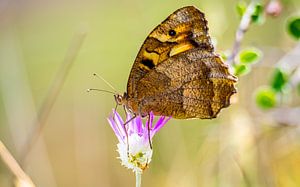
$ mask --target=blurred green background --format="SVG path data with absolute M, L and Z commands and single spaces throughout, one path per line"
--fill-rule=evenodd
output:
M 175 10 L 186 5 L 195 5 L 205 13 L 210 30 L 210 34 L 216 43 L 218 52 L 232 49 L 236 29 L 239 23 L 239 17 L 236 12 L 237 0 L 187 0 L 177 1 L 167 0 L 163 1 L 157 0 L 148 1 L 140 0 L 88 0 L 84 1 L 52 0 L 0 0 L 0 138 L 19 161 L 25 141 L 33 127 L 33 122 L 64 59 L 72 40 L 78 38 L 78 32 L 83 32 L 87 35 L 67 76 L 39 137 L 32 147 L 23 163 L 24 168 L 38 187 L 100 187 L 134 186 L 134 173 L 122 167 L 117 157 L 116 147 L 117 139 L 106 120 L 115 103 L 112 95 L 98 92 L 86 92 L 87 88 L 109 89 L 101 80 L 93 77 L 93 73 L 100 74 L 122 93 L 126 90 L 127 78 L 139 48 L 149 32 Z M 208 186 L 281 186 L 287 187 L 300 186 L 300 133 L 297 118 L 300 114 L 300 110 L 296 110 L 293 114 L 285 113 L 286 109 L 299 106 L 299 97 L 294 94 L 286 98 L 282 107 L 266 111 L 259 109 L 256 105 L 253 96 L 256 88 L 269 82 L 272 70 L 281 59 L 298 44 L 286 33 L 286 21 L 289 16 L 300 14 L 300 0 L 283 0 L 283 13 L 277 18 L 268 17 L 264 25 L 253 25 L 247 33 L 241 47 L 255 46 L 263 52 L 263 60 L 254 66 L 248 75 L 241 77 L 237 86 L 239 92 L 234 98 L 234 104 L 222 111 L 216 120 L 172 120 L 154 137 L 154 150 L 153 161 L 143 175 L 143 186 L 175 186 L 179 187 Z M 0 161 L 0 187 L 12 186 L 12 175 L 4 164 Z M 299 46 L 292 59 L 300 60 Z M 281 117 L 296 119 L 288 123 Z

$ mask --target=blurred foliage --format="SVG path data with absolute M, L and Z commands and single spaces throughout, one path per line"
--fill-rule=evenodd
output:
M 251 71 L 251 67 L 250 66 L 246 64 L 241 64 L 241 63 L 239 64 L 234 64 L 233 69 L 234 67 L 234 75 L 239 76 L 245 75 L 249 73 Z
M 264 8 L 262 4 L 260 3 L 255 3 L 254 8 L 254 10 L 251 17 L 252 22 L 258 24 L 263 24 L 265 19 L 264 18 Z
M 282 94 L 288 94 L 289 89 L 290 87 L 286 86 L 289 84 L 289 80 L 291 80 L 290 75 L 281 68 L 279 66 L 273 70 L 273 74 L 270 85 L 264 86 L 257 88 L 255 95 L 256 105 L 263 109 L 271 109 L 279 105 L 277 104 L 281 102 Z M 234 74 L 237 76 L 243 76 L 249 74 L 251 71 L 251 65 L 256 63 L 260 61 L 262 57 L 262 53 L 259 49 L 252 47 L 254 48 L 240 50 L 233 65 Z M 281 11 L 281 3 L 276 0 L 271 0 L 265 7 L 261 3 L 255 2 L 251 2 L 256 4 L 253 5 L 253 10 L 251 14 L 251 23 L 257 23 L 260 25 L 264 23 L 265 19 L 265 14 L 269 14 L 271 16 L 276 16 L 280 15 Z M 293 17 L 295 18 L 291 18 L 287 21 L 288 29 L 288 33 L 293 37 L 297 39 L 300 37 L 300 22 L 298 17 Z M 240 16 L 244 16 L 247 9 L 251 8 L 251 4 L 247 5 L 244 1 L 240 1 L 236 7 L 237 11 Z
M 283 91 L 285 87 L 288 82 L 288 78 L 289 78 L 288 74 L 281 69 L 280 68 L 276 68 L 273 73 L 273 76 L 271 82 L 271 87 L 277 92 L 281 92 Z
M 235 59 L 235 64 L 233 66 L 234 70 L 234 74 L 237 76 L 242 76 L 248 74 L 251 70 L 251 66 L 261 60 L 262 52 L 255 48 L 248 49 L 244 49 L 240 51 L 236 58 L 238 59 L 236 61 Z
M 290 86 L 288 86 L 290 80 L 292 80 L 291 76 L 293 76 L 293 73 L 289 73 L 285 71 L 286 67 L 290 67 L 289 66 L 286 61 L 284 67 L 280 67 L 274 68 L 272 77 L 269 86 L 266 86 L 262 88 L 259 88 L 256 94 L 256 104 L 263 109 L 270 109 L 275 107 L 277 103 L 281 103 L 280 99 L 281 99 L 282 95 L 285 95 L 290 94 Z M 287 22 L 287 31 L 290 35 L 292 37 L 296 39 L 300 39 L 300 18 L 296 17 L 292 17 L 294 18 L 290 18 Z M 298 82 L 294 87 L 298 92 L 298 86 L 300 82 Z M 293 70 L 291 71 L 296 72 L 299 67 L 299 65 Z M 290 69 L 292 68 L 287 68 Z
M 263 109 L 270 109 L 276 106 L 277 101 L 276 97 L 276 93 L 273 88 L 267 87 L 262 87 L 257 90 L 255 95 L 256 99 L 256 101 L 257 105 Z
M 261 53 L 258 49 L 254 48 L 252 49 L 245 49 L 241 51 L 240 52 L 238 55 L 239 59 L 239 63 L 246 64 L 253 64 L 258 62 L 261 58 Z
M 239 16 L 242 17 L 244 14 L 247 8 L 247 3 L 244 1 L 238 1 L 237 5 L 236 6 L 236 10 Z
M 287 23 L 287 28 L 288 32 L 291 36 L 297 40 L 299 40 L 300 38 L 300 17 L 292 17 L 294 18 L 290 18 Z

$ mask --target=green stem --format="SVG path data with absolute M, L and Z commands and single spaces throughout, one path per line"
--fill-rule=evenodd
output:
M 138 172 L 135 172 L 136 178 L 136 187 L 141 187 L 141 185 L 142 173 Z

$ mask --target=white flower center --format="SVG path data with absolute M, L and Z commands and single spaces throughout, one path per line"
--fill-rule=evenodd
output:
M 134 172 L 141 172 L 146 169 L 149 164 L 151 161 L 152 154 L 153 152 L 149 145 L 149 142 L 147 141 L 142 137 L 136 134 L 133 134 L 128 137 L 129 145 L 129 150 L 128 152 L 128 147 L 126 143 L 118 143 L 118 149 L 117 151 L 119 152 L 121 161 L 124 166 L 130 169 L 133 169 Z

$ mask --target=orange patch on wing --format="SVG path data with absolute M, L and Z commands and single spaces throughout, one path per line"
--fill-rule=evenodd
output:
M 182 43 L 177 45 L 172 48 L 169 54 L 170 57 L 183 52 L 191 49 L 195 47 L 190 43 Z

